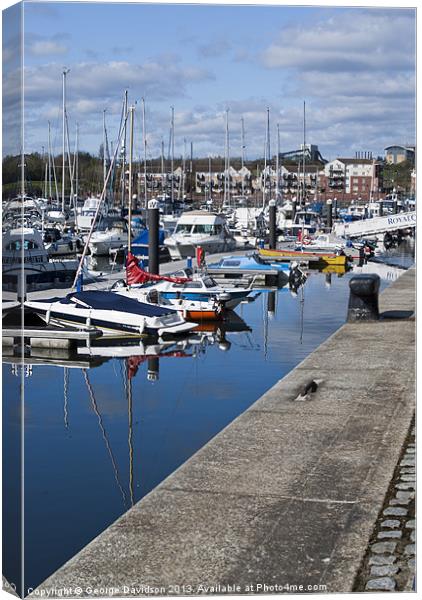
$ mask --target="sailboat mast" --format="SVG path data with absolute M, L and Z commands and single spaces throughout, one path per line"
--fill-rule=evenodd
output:
M 226 122 L 225 131 L 225 160 L 224 183 L 224 196 L 223 205 L 230 205 L 229 176 L 230 178 L 229 167 L 230 163 L 229 150 L 229 109 L 226 109 L 226 117 L 225 124 Z
M 146 210 L 148 205 L 147 194 L 147 149 L 146 128 L 145 105 L 145 100 L 146 99 L 142 98 L 142 123 L 143 135 L 144 157 L 143 165 L 144 169 L 144 207 Z
M 65 206 L 65 147 L 66 125 L 66 76 L 70 69 L 63 68 L 62 77 L 62 208 L 62 212 L 64 212 Z
M 165 196 L 165 191 L 166 187 L 165 183 L 165 179 L 164 152 L 164 141 L 162 138 L 161 145 L 161 186 L 162 198 L 164 202 Z
M 277 146 L 276 167 L 276 192 L 275 196 L 276 202 L 277 203 L 279 197 L 280 181 L 280 170 L 279 172 L 280 167 L 279 163 L 280 151 L 280 128 L 278 122 L 277 124 Z
M 306 105 L 304 100 L 303 105 L 303 163 L 302 174 L 303 178 L 302 197 L 302 202 L 304 206 L 306 202 L 306 185 L 305 180 L 306 176 L 305 161 L 305 157 L 306 135 Z
M 106 149 L 106 118 L 105 120 L 106 109 L 104 109 L 103 112 L 103 185 L 107 175 L 107 168 Z
M 242 198 L 244 198 L 245 192 L 245 185 L 244 166 L 244 152 L 245 148 L 244 131 L 244 119 L 245 118 L 241 117 L 241 167 L 242 173 L 241 186 Z
M 51 202 L 52 197 L 52 193 L 51 170 L 51 151 L 50 130 L 50 123 L 48 120 L 48 180 L 49 184 L 48 189 L 48 197 Z
M 171 110 L 171 200 L 172 208 L 174 208 L 174 108 L 172 105 Z
M 210 201 L 210 205 L 212 201 L 212 191 L 211 172 L 211 155 L 209 155 L 208 160 L 208 169 L 209 173 L 208 174 L 209 178 L 208 195 L 208 200 Z
M 269 191 L 269 200 L 271 200 L 271 191 L 272 187 L 271 176 L 271 157 L 270 136 L 270 109 L 271 108 L 267 107 L 267 149 L 268 165 L 269 173 L 268 171 Z
M 129 175 L 128 198 L 128 252 L 131 252 L 131 232 L 132 210 L 132 175 L 133 153 L 133 144 L 134 122 L 134 106 L 130 106 L 130 129 L 129 162 Z
M 124 126 L 122 144 L 122 158 L 121 181 L 121 207 L 124 208 L 125 200 L 125 191 L 126 177 L 125 173 L 126 167 L 126 154 L 127 132 L 127 127 L 128 105 L 128 90 L 125 90 L 124 95 Z

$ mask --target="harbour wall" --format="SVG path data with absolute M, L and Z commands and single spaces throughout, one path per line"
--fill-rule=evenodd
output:
M 409 269 L 380 295 L 380 311 L 388 311 L 385 318 L 373 322 L 347 323 L 170 476 L 44 582 L 32 595 L 58 596 L 66 588 L 68 597 L 187 595 L 214 593 L 346 592 L 352 590 L 413 418 L 415 405 L 415 269 Z M 318 388 L 302 398 L 301 390 L 313 380 Z

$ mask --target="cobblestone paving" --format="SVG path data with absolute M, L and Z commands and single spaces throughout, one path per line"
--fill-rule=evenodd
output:
M 359 573 L 355 582 L 354 591 L 414 591 L 415 571 L 415 544 L 416 540 L 415 513 L 415 479 L 416 475 L 415 460 L 415 427 L 413 423 L 406 440 L 402 454 L 397 466 L 382 509 L 377 520 L 368 548 Z

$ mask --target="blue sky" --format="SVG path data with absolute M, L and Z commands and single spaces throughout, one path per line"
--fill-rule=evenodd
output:
M 80 148 L 96 153 L 102 140 L 102 111 L 106 109 L 109 139 L 116 139 L 124 88 L 129 89 L 129 102 L 137 102 L 135 155 L 142 153 L 140 98 L 145 97 L 148 157 L 158 156 L 163 138 L 167 152 L 171 106 L 175 107 L 175 147 L 177 156 L 193 141 L 194 155 L 223 155 L 225 110 L 229 108 L 231 156 L 240 155 L 240 118 L 244 117 L 247 158 L 262 155 L 265 142 L 266 107 L 270 107 L 272 152 L 276 150 L 276 128 L 279 123 L 281 150 L 298 148 L 302 140 L 302 103 L 307 103 L 307 141 L 318 145 L 324 157 L 354 156 L 355 151 L 368 150 L 381 155 L 385 146 L 394 143 L 415 143 L 415 13 L 413 9 L 322 7 L 187 5 L 24 2 L 25 55 L 26 150 L 39 150 L 47 144 L 47 121 L 51 122 L 54 149 L 61 152 L 61 74 L 63 65 L 70 69 L 67 79 L 68 109 L 72 146 L 76 121 L 80 131 Z

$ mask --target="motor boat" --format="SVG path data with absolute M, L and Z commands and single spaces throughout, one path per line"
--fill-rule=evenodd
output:
M 195 327 L 197 323 L 187 323 L 177 311 L 162 307 L 142 302 L 106 291 L 86 291 L 67 294 L 64 298 L 56 298 L 31 300 L 25 301 L 25 306 L 37 314 L 48 324 L 53 324 L 61 327 L 68 326 L 85 329 L 95 327 L 103 331 L 105 335 L 119 334 L 140 335 L 173 335 L 186 333 Z
M 176 310 L 182 315 L 185 320 L 197 322 L 220 320 L 223 318 L 224 308 L 223 303 L 214 298 L 198 300 L 182 298 L 167 298 L 160 293 L 154 286 L 151 289 L 138 286 L 128 287 L 122 279 L 115 283 L 111 289 L 115 292 L 125 297 L 131 298 L 145 303 L 157 305 Z
M 52 260 L 49 255 L 44 245 L 41 234 L 37 229 L 30 227 L 19 227 L 6 231 L 2 239 L 2 261 L 3 289 L 17 291 L 18 283 L 21 279 L 23 266 L 25 285 L 27 290 L 31 289 L 40 289 L 44 287 L 51 287 L 60 283 L 66 283 L 73 282 L 79 264 L 77 260 Z
M 214 279 L 208 275 L 199 273 L 194 273 L 192 269 L 186 268 L 166 276 L 150 274 L 139 267 L 138 260 L 130 253 L 127 258 L 126 273 L 128 286 L 134 289 L 140 287 L 149 291 L 153 289 L 157 290 L 161 297 L 171 300 L 193 300 L 199 302 L 215 301 L 220 303 L 224 309 L 233 309 L 250 294 L 251 289 L 243 287 L 222 287 L 216 283 Z
M 85 200 L 84 204 L 79 213 L 77 217 L 78 228 L 84 231 L 88 231 L 91 229 L 92 223 L 96 214 L 98 209 L 98 218 L 106 216 L 107 212 L 107 208 L 104 202 L 102 202 L 101 198 L 94 197 L 90 197 Z
M 225 256 L 215 263 L 211 263 L 207 265 L 207 269 L 212 271 L 219 270 L 226 272 L 240 273 L 257 272 L 265 274 L 265 272 L 277 270 L 281 274 L 285 274 L 286 280 L 288 278 L 290 267 L 288 262 L 265 262 L 258 253 L 250 253 L 252 254 L 243 255 Z
M 236 242 L 228 227 L 227 222 L 224 216 L 219 214 L 206 211 L 190 211 L 182 214 L 178 221 L 173 234 L 164 240 L 164 244 L 168 249 L 173 260 L 181 259 L 195 256 L 196 248 L 201 247 L 205 253 L 209 254 L 234 250 L 236 246 Z
M 83 243 L 81 237 L 75 234 L 67 232 L 63 232 L 53 226 L 52 228 L 45 228 L 43 234 L 43 240 L 45 248 L 51 257 L 75 254 L 83 249 Z
M 93 232 L 88 245 L 92 256 L 99 255 L 108 255 L 110 251 L 122 248 L 128 244 L 128 225 L 126 219 L 111 217 L 103 217 L 101 221 L 100 228 Z

